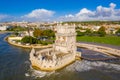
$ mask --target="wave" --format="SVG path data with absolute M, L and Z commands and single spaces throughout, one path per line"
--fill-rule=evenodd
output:
M 30 68 L 27 74 L 26 72 L 25 75 L 26 77 L 29 76 L 37 78 L 39 77 L 40 78 L 47 76 L 49 76 L 54 73 L 55 73 L 55 71 L 49 72 L 41 71 L 33 69 L 30 65 Z
M 93 62 L 85 60 L 81 61 L 77 61 L 71 65 L 67 67 L 66 66 L 66 70 L 70 71 L 74 71 L 81 72 L 88 71 L 93 69 L 102 70 L 103 69 L 107 71 L 112 71 L 110 72 L 114 71 L 118 71 L 119 73 L 120 69 L 120 65 L 118 64 L 109 63 L 97 61 Z
M 81 61 L 77 61 L 74 63 L 68 66 L 64 69 L 61 71 L 64 72 L 64 70 L 70 72 L 68 71 L 75 72 L 83 72 L 88 71 L 94 69 L 98 70 L 103 71 L 104 68 L 104 71 L 109 72 L 107 71 L 111 72 L 115 71 L 113 72 L 117 71 L 115 72 L 120 72 L 120 65 L 118 64 L 109 63 L 97 61 L 93 62 L 85 60 Z M 28 73 L 25 73 L 25 76 L 29 76 L 37 78 L 39 77 L 40 78 L 47 76 L 49 76 L 53 74 L 53 75 L 57 75 L 61 74 L 61 72 L 55 71 L 50 72 L 40 71 L 36 70 L 31 67 Z

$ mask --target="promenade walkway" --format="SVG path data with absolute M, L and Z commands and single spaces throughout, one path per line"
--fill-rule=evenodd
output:
M 17 43 L 7 40 L 8 43 L 15 46 L 26 48 L 49 48 L 53 46 L 51 44 L 47 45 L 36 44 L 26 45 L 21 44 Z
M 103 53 L 107 55 L 111 55 L 120 57 L 120 50 L 118 49 L 116 49 L 108 47 L 96 45 L 83 43 L 76 43 L 76 44 L 78 47 L 87 48 L 87 49 L 99 52 Z

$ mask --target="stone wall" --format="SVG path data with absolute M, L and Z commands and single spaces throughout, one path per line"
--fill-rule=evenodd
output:
M 74 61 L 75 61 L 75 56 L 77 55 L 69 54 L 68 54 L 60 58 L 53 60 L 55 59 L 51 60 L 44 60 L 46 59 L 42 60 L 41 56 L 37 57 L 34 56 L 35 51 L 33 49 L 30 54 L 30 59 L 33 66 L 37 66 L 40 70 L 54 70 L 59 69 L 69 64 Z M 51 49 L 46 49 L 46 51 L 49 50 Z M 43 52 L 45 51 L 44 49 Z M 41 51 L 42 53 L 42 50 Z M 40 54 L 39 53 L 39 55 L 40 55 Z

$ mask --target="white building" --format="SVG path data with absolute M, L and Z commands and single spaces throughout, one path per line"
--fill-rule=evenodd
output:
M 33 32 L 35 31 L 28 31 L 30 32 L 26 31 L 25 32 L 25 36 L 33 36 Z
M 6 26 L 0 25 L 0 30 L 3 31 L 7 30 L 8 26 Z
M 92 29 L 94 31 L 98 31 L 99 30 L 101 26 L 93 26 Z

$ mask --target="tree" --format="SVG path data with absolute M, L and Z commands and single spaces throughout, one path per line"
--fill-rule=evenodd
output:
M 34 36 L 36 37 L 43 36 L 43 31 L 39 29 L 35 29 L 33 33 Z
M 21 41 L 24 43 L 26 43 L 35 44 L 37 41 L 37 39 L 32 37 L 33 36 L 27 36 L 23 37 Z
M 88 36 L 92 35 L 92 31 L 90 29 L 86 29 L 85 34 L 86 35 L 90 35 Z
M 120 28 L 116 31 L 116 35 L 120 36 Z
M 16 37 L 17 35 L 18 37 L 19 33 L 18 31 L 14 31 L 13 33 Z
M 102 26 L 97 32 L 100 37 L 104 37 L 106 34 L 105 29 L 106 28 Z
M 54 37 L 55 35 L 55 34 L 52 30 L 48 29 L 49 30 L 44 30 L 43 33 L 44 36 L 50 37 Z
M 44 36 L 49 36 L 50 32 L 49 30 L 44 30 L 43 33 Z
M 85 32 L 75 31 L 77 32 L 77 36 L 84 36 L 85 34 Z

